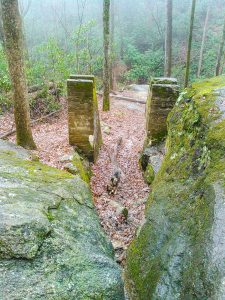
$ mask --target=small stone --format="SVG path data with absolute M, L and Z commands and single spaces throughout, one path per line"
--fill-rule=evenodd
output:
M 79 172 L 76 166 L 75 167 L 73 163 L 68 163 L 64 166 L 64 170 L 65 170 L 70 173 L 74 175 L 78 174 Z
M 104 122 L 101 122 L 101 127 L 103 132 L 109 135 L 111 131 L 111 126 L 110 126 Z
M 64 155 L 60 160 L 60 162 L 63 162 L 61 163 L 65 162 L 69 162 L 73 160 L 73 155 L 69 154 L 68 155 Z
M 108 136 L 110 134 L 111 130 L 109 126 L 105 126 L 103 129 L 103 132 L 107 134 Z
M 116 209 L 116 213 L 119 215 L 123 216 L 127 221 L 128 217 L 129 212 L 127 208 L 123 206 L 119 203 L 115 201 L 111 200 L 109 203 L 110 205 Z
M 125 249 L 125 247 L 123 243 L 121 241 L 117 240 L 114 240 L 112 241 L 113 247 L 115 250 Z

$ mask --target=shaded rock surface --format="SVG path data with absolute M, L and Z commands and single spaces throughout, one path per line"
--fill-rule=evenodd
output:
M 148 164 L 150 163 L 152 166 L 156 174 L 158 172 L 162 163 L 165 153 L 165 143 L 160 143 L 160 144 L 152 146 L 147 146 L 144 150 L 141 157 L 141 165 L 143 170 L 146 170 Z
M 147 202 L 146 213 L 146 220 L 128 250 L 125 276 L 127 289 L 129 293 L 130 299 L 146 300 L 153 299 L 225 299 L 225 227 L 224 223 L 225 211 L 225 159 L 224 155 L 225 151 L 224 89 L 225 85 L 225 77 L 219 77 L 193 84 L 191 88 L 184 91 L 181 95 L 168 119 L 169 124 L 165 158 L 152 186 L 152 191 Z
M 73 176 L 66 172 L 58 170 L 30 160 L 30 156 L 28 152 L 5 141 L 0 141 L 0 271 L 0 300 L 41 299 L 124 299 L 123 287 L 120 270 L 114 260 L 114 255 L 112 246 L 104 235 L 92 203 L 92 198 L 88 185 L 77 176 Z

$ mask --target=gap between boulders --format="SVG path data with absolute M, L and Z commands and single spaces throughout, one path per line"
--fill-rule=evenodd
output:
M 116 252 L 117 261 L 123 265 L 125 261 L 125 251 L 133 238 L 136 230 L 142 222 L 144 217 L 144 208 L 149 192 L 149 187 L 144 181 L 142 173 L 139 164 L 140 154 L 143 148 L 145 133 L 145 104 L 111 99 L 111 112 L 102 112 L 100 99 L 100 113 L 103 138 L 104 142 L 97 163 L 92 167 L 93 175 L 91 182 L 91 187 L 95 203 L 101 223 L 112 242 Z M 42 162 L 60 169 L 64 168 L 66 161 L 62 158 L 72 153 L 72 148 L 68 143 L 68 134 L 67 113 L 66 108 L 57 115 L 33 125 L 33 132 L 35 141 L 38 146 L 37 154 Z M 109 195 L 107 191 L 107 186 L 113 172 L 113 165 L 110 160 L 109 153 L 117 143 L 119 138 L 121 141 L 117 155 L 117 166 L 121 171 L 121 178 L 115 194 Z M 138 92 L 124 91 L 123 96 L 144 100 L 147 96 L 141 94 L 140 97 Z M 12 127 L 13 121 L 13 117 L 10 113 L 1 118 L 4 125 L 4 130 L 7 130 L 7 124 Z M 15 134 L 8 139 L 15 142 Z

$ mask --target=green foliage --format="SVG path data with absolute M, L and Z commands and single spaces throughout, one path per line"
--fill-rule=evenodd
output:
M 55 38 L 50 38 L 48 42 L 40 45 L 35 50 L 35 54 L 28 63 L 28 69 L 27 73 L 29 82 L 34 84 L 35 83 L 49 81 L 58 82 L 66 79 L 69 75 L 69 71 L 67 67 L 69 60 L 69 56 L 65 55 L 64 51 L 60 46 L 58 42 Z
M 26 64 L 26 70 L 29 86 L 51 82 L 54 82 L 57 86 L 62 85 L 63 95 L 66 91 L 65 82 L 70 74 L 93 74 L 97 77 L 98 89 L 102 87 L 103 50 L 102 33 L 102 2 L 97 0 L 89 1 L 82 11 L 82 7 L 77 7 L 73 0 L 60 1 L 52 1 L 52 4 L 46 3 L 44 9 L 37 1 L 33 1 L 24 22 L 29 59 Z M 165 1 L 143 0 L 124 0 L 115 2 L 115 20 L 113 46 L 113 50 L 110 55 L 114 59 L 116 76 L 118 86 L 128 82 L 147 83 L 150 77 L 163 76 L 164 70 L 165 8 Z M 185 66 L 186 62 L 187 30 L 189 23 L 190 1 L 184 1 L 174 0 L 173 21 L 173 63 L 172 76 L 177 77 L 181 85 L 184 80 Z M 210 13 L 203 58 L 201 78 L 207 78 L 214 75 L 218 49 L 222 32 L 224 12 L 224 0 L 215 0 Z M 203 29 L 208 2 L 208 0 L 197 1 L 191 58 L 190 83 L 196 80 Z M 11 89 L 5 56 L 1 47 L 0 52 L 0 107 L 7 109 L 12 105 L 7 94 Z M 123 71 L 119 66 L 124 66 Z
M 60 109 L 61 105 L 59 100 L 60 92 L 58 88 L 58 87 L 49 90 L 49 86 L 48 85 L 44 85 L 42 89 L 33 95 L 31 95 L 29 100 L 31 109 L 31 112 L 32 116 L 40 115 L 44 115 L 49 113 Z
M 10 80 L 9 80 L 7 64 L 5 55 L 2 47 L 0 45 L 0 90 L 6 92 L 8 92 L 10 90 L 11 86 Z
M 127 48 L 125 59 L 127 66 L 129 66 L 129 70 L 125 75 L 125 79 L 131 82 L 136 81 L 134 82 L 144 83 L 148 82 L 151 76 L 161 76 L 163 73 L 163 51 L 160 49 L 156 51 L 153 52 L 149 50 L 142 53 L 134 46 L 130 44 L 129 44 Z
M 11 88 L 11 84 L 9 78 L 6 59 L 3 49 L 0 45 L 0 113 L 3 111 L 8 110 L 11 106 L 11 101 L 7 95 Z
M 50 81 L 57 83 L 57 85 L 65 86 L 65 82 L 71 73 L 73 74 L 77 73 L 82 74 L 97 74 L 101 72 L 102 64 L 102 56 L 98 46 L 100 43 L 93 35 L 93 30 L 97 24 L 92 20 L 80 26 L 78 26 L 66 40 L 66 45 L 62 45 L 57 38 L 50 37 L 47 42 L 43 43 L 32 50 L 30 61 L 27 64 L 27 72 L 28 80 L 30 85 Z

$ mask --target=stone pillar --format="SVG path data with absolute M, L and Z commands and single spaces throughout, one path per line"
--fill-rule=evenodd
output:
M 71 75 L 67 81 L 68 99 L 68 110 L 69 132 L 69 141 L 70 145 L 75 146 L 79 152 L 83 154 L 91 161 L 96 161 L 98 156 L 99 150 L 102 143 L 101 129 L 100 124 L 96 91 L 95 84 L 95 80 L 94 76 L 90 75 Z
M 146 107 L 146 135 L 145 146 L 152 145 L 156 144 L 164 139 L 167 133 L 167 116 L 174 106 L 178 98 L 179 94 L 179 87 L 177 84 L 177 80 L 173 78 L 153 78 L 150 83 L 149 92 Z

